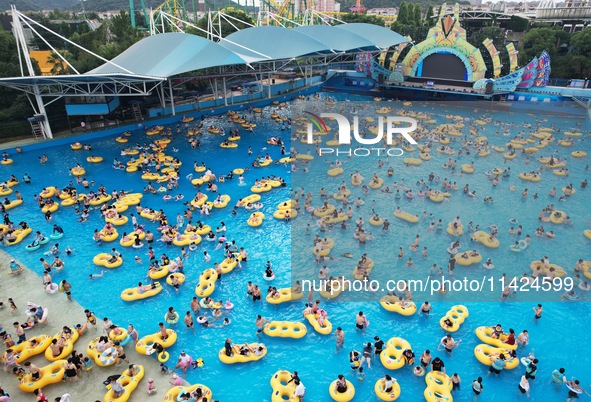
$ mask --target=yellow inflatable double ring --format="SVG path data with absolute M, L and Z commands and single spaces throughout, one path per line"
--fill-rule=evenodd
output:
M 300 339 L 305 336 L 307 332 L 307 328 L 304 324 L 300 322 L 278 321 L 271 321 L 264 326 L 263 331 L 265 335 L 273 337 L 290 338 Z
M 422 164 L 422 160 L 417 158 L 404 158 L 403 161 L 404 164 L 409 165 L 418 165 Z
M 482 256 L 478 253 L 473 250 L 472 250 L 468 252 L 460 253 L 456 254 L 454 258 L 458 264 L 464 266 L 468 266 L 476 263 L 480 263 L 482 260 Z
M 467 307 L 460 305 L 454 305 L 440 320 L 440 324 L 441 328 L 448 332 L 455 332 L 459 329 L 461 325 L 469 315 Z M 448 319 L 452 324 L 450 327 L 446 322 Z
M 207 297 L 212 294 L 215 289 L 215 283 L 218 279 L 218 275 L 215 269 L 211 268 L 208 268 L 200 274 L 199 282 L 195 289 L 195 294 L 199 297 L 203 298 Z
M 398 218 L 406 221 L 411 223 L 415 223 L 419 221 L 419 217 L 416 215 L 411 214 L 403 211 L 394 211 L 394 216 Z
M 402 354 L 403 354 L 404 350 L 408 349 L 412 350 L 411 346 L 408 341 L 402 338 L 395 337 L 388 340 L 385 348 L 380 355 L 380 361 L 384 367 L 390 370 L 395 370 L 399 369 L 405 365 L 406 363 L 405 359 Z
M 473 235 L 474 240 L 490 248 L 498 248 L 500 244 L 499 240 L 496 238 L 492 238 L 492 240 L 490 235 L 482 231 L 476 231 Z
M 280 209 L 276 211 L 275 211 L 273 215 L 275 219 L 287 219 L 288 217 L 291 219 L 297 217 L 298 213 L 298 211 L 294 209 L 288 210 L 290 209 Z
M 552 272 L 555 277 L 562 277 L 566 275 L 566 272 L 563 267 L 559 266 L 555 264 L 549 264 L 548 266 L 544 265 L 541 261 L 535 261 L 530 264 L 530 269 L 538 274 L 547 275 Z
M 10 347 L 15 355 L 15 359 L 17 363 L 22 363 L 30 357 L 38 355 L 42 353 L 48 348 L 50 343 L 53 338 L 48 335 L 44 334 L 29 338 L 28 340 L 19 344 Z M 3 361 L 5 358 L 5 354 L 2 357 Z
M 206 386 L 201 384 L 196 384 L 188 386 L 176 386 L 168 390 L 164 396 L 163 402 L 174 402 L 178 400 L 178 396 L 184 393 L 190 393 L 199 388 L 203 389 L 202 390 L 202 395 L 208 398 L 209 401 L 213 401 L 212 393 L 210 389 Z
M 289 371 L 283 370 L 278 370 L 273 376 L 270 381 L 270 384 L 273 390 L 271 402 L 283 402 L 287 400 L 291 400 L 294 398 L 295 388 L 295 384 L 292 380 L 292 375 Z
M 7 204 L 4 204 L 5 211 L 6 210 L 8 210 L 20 205 L 24 202 L 22 201 L 24 200 L 16 199 Z
M 111 254 L 103 253 L 99 253 L 93 258 L 93 262 L 94 264 L 99 266 L 103 266 L 107 268 L 114 268 L 118 267 L 123 263 L 123 259 L 121 257 L 117 257 L 115 261 L 111 262 L 111 261 L 113 257 Z
M 338 392 L 336 388 L 337 380 L 334 380 L 330 385 L 329 389 L 329 393 L 332 399 L 338 402 L 346 402 L 350 401 L 354 398 L 355 394 L 355 387 L 350 381 L 346 380 L 347 387 L 345 392 Z
M 263 213 L 259 212 L 253 212 L 247 222 L 247 224 L 252 227 L 257 227 L 261 225 L 263 221 L 265 216 Z
M 116 361 L 115 359 L 109 360 L 102 358 L 102 353 L 104 352 L 99 352 L 96 348 L 97 344 L 100 340 L 99 336 L 91 341 L 89 343 L 86 349 L 86 353 L 89 357 L 93 359 L 95 363 L 100 367 L 106 367 L 114 364 Z
M 374 386 L 374 391 L 377 397 L 382 401 L 395 401 L 399 397 L 401 392 L 399 383 L 393 379 L 392 386 L 390 391 L 385 391 L 384 386 L 384 382 L 382 379 L 378 379 Z
M 129 369 L 126 369 L 118 379 L 117 381 L 122 385 L 124 390 L 122 394 L 118 398 L 114 396 L 114 392 L 111 390 L 110 385 L 107 386 L 108 390 L 103 401 L 124 402 L 128 400 L 132 392 L 136 389 L 139 384 L 145 373 L 143 365 L 134 364 L 135 372 L 133 376 L 129 376 Z
M 99 163 L 103 161 L 103 157 L 97 156 L 88 156 L 86 160 L 91 163 Z
M 263 346 L 263 350 L 260 355 L 256 355 L 252 352 L 258 349 L 259 345 L 258 343 L 252 343 L 248 345 L 249 349 L 248 355 L 240 354 L 242 345 L 232 345 L 232 352 L 231 356 L 227 356 L 226 353 L 225 348 L 223 348 L 219 351 L 218 356 L 221 362 L 227 364 L 245 363 L 254 361 L 258 361 L 267 355 L 268 349 Z
M 153 285 L 155 285 L 153 288 L 146 290 L 142 293 L 139 293 L 137 287 L 124 289 L 121 293 L 121 299 L 125 301 L 131 301 L 143 299 L 151 297 L 156 295 L 162 291 L 162 287 L 159 282 L 154 282 Z M 150 285 L 145 285 L 148 286 Z
M 47 348 L 45 351 L 45 358 L 50 361 L 55 361 L 63 359 L 68 357 L 68 356 L 72 351 L 75 343 L 78 339 L 79 335 L 75 328 L 70 328 L 72 334 L 66 340 L 61 353 L 57 356 L 54 356 L 51 349 Z M 58 341 L 64 336 L 63 330 L 60 330 L 57 334 L 52 337 L 51 343 L 54 339 Z
M 303 292 L 294 293 L 291 288 L 279 288 L 275 297 L 270 294 L 266 295 L 266 301 L 271 304 L 280 304 L 282 303 L 301 299 L 303 296 Z
M 328 170 L 327 174 L 332 177 L 337 176 L 343 173 L 344 172 L 343 168 L 338 167 Z
M 491 345 L 485 344 L 480 344 L 475 347 L 474 352 L 475 357 L 484 365 L 491 366 L 496 359 L 502 354 L 505 362 L 504 369 L 512 369 L 516 368 L 519 364 L 519 359 L 515 357 L 511 357 L 511 350 L 507 348 L 499 348 Z
M 445 373 L 438 371 L 430 371 L 425 377 L 427 387 L 424 392 L 424 396 L 427 402 L 452 402 L 453 400 L 451 393 L 453 386 L 451 379 Z
M 517 344 L 511 345 L 504 343 L 508 338 L 508 334 L 502 334 L 497 338 L 493 338 L 492 335 L 494 331 L 494 328 L 489 326 L 481 326 L 476 329 L 475 332 L 477 336 L 481 341 L 490 345 L 495 346 L 498 348 L 504 348 L 512 350 L 516 350 L 518 345 Z
M 33 392 L 48 385 L 61 382 L 65 374 L 65 369 L 64 365 L 68 362 L 65 360 L 57 360 L 43 367 L 39 368 L 40 375 L 39 379 L 35 380 L 34 381 L 31 374 L 25 374 L 18 386 L 21 391 L 28 392 Z
M 139 339 L 135 347 L 136 351 L 141 354 L 150 354 L 155 352 L 151 347 L 154 343 L 158 343 L 165 349 L 171 347 L 175 343 L 177 339 L 177 332 L 171 329 L 165 329 L 168 337 L 164 340 L 159 332 L 145 336 Z
M 313 327 L 315 331 L 323 335 L 329 335 L 332 331 L 332 324 L 327 317 L 325 318 L 324 319 L 324 326 L 321 326 L 318 320 L 318 314 L 306 314 L 305 317 Z
M 222 270 L 222 274 L 226 274 L 231 272 L 237 265 L 238 264 L 238 260 L 232 256 L 233 257 L 228 257 L 219 264 L 219 266 Z
M 417 308 L 415 303 L 403 300 L 401 305 L 400 303 L 400 299 L 395 296 L 387 295 L 380 298 L 380 305 L 386 310 L 391 312 L 395 312 L 404 316 L 413 316 L 416 312 Z

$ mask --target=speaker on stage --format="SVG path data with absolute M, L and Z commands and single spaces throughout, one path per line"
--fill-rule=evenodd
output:
M 487 82 L 485 88 L 485 94 L 489 95 L 493 94 L 493 87 L 494 83 L 492 82 Z

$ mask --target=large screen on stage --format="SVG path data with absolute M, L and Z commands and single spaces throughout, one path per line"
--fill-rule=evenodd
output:
M 467 80 L 466 68 L 462 61 L 456 56 L 452 54 L 433 54 L 428 56 L 424 59 L 419 67 L 420 74 L 419 76 L 424 77 L 457 80 Z

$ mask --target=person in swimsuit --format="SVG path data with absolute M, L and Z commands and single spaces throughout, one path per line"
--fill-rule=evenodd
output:
M 374 357 L 379 357 L 379 356 L 383 350 L 384 342 L 378 337 L 380 336 L 375 336 L 374 339 L 375 340 L 374 347 Z
M 62 366 L 65 368 L 65 372 L 66 378 L 71 380 L 78 381 L 77 368 L 76 366 L 73 362 L 72 358 L 68 358 L 67 362 Z
M 451 378 L 452 382 L 452 387 L 453 385 L 452 392 L 453 390 L 457 390 L 459 391 L 461 387 L 460 386 L 461 380 L 460 376 L 456 373 L 454 373 Z
M 256 335 L 258 339 L 263 331 L 265 324 L 271 322 L 260 315 L 257 315 L 257 317 L 255 323 L 256 328 L 257 326 Z
M 360 365 L 359 356 L 360 353 L 358 351 L 354 350 L 349 353 L 350 366 L 352 371 L 354 372 L 358 369 Z
M 445 373 L 445 366 L 443 362 L 439 357 L 435 357 L 431 363 L 431 370 L 434 371 L 440 371 L 444 373 Z
M 425 301 L 421 307 L 419 311 L 419 315 L 421 315 L 424 313 L 427 318 L 430 314 L 432 310 L 432 306 L 430 305 L 428 301 Z
M 535 307 L 533 307 L 533 312 L 534 310 L 535 314 L 534 320 L 536 320 L 540 319 L 542 315 L 543 309 L 541 304 L 539 304 Z
M 432 358 L 432 355 L 431 355 L 429 350 L 425 350 L 421 356 L 420 358 L 420 362 L 422 367 L 427 368 L 431 362 Z
M 371 342 L 368 342 L 364 348 L 363 347 L 363 352 L 362 357 L 360 363 L 360 368 L 365 360 L 367 363 L 368 369 L 371 368 L 371 361 L 373 348 Z
M 337 393 L 345 393 L 347 390 L 347 383 L 345 377 L 341 374 L 338 375 L 338 380 L 337 380 L 335 385 L 335 389 Z
M 361 310 L 356 317 L 356 325 L 357 329 L 361 330 L 362 332 L 365 327 L 366 319 L 366 318 Z

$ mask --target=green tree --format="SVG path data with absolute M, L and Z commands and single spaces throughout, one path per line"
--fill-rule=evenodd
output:
M 413 25 L 417 26 L 421 26 L 422 24 L 422 17 L 421 6 L 418 4 L 414 4 L 413 7 L 413 16 L 412 21 Z
M 410 20 L 409 15 L 409 6 L 406 2 L 402 2 L 399 8 L 398 14 L 396 22 L 397 22 L 402 25 L 404 25 L 409 24 Z
M 518 32 L 522 32 L 526 31 L 529 25 L 529 21 L 526 19 L 516 16 L 512 15 L 510 20 L 507 24 L 507 28 L 513 31 Z
M 365 23 L 372 24 L 384 27 L 385 23 L 384 19 L 372 15 L 353 13 L 347 13 L 340 16 L 339 18 L 343 21 L 347 23 Z
M 572 54 L 584 56 L 588 58 L 591 57 L 591 29 L 584 29 L 584 30 L 577 32 L 573 34 L 570 41 Z
M 527 62 L 535 56 L 539 56 L 542 51 L 546 50 L 552 58 L 557 55 L 557 51 L 562 43 L 568 43 L 569 34 L 557 29 L 547 28 L 532 28 L 525 36 L 523 44 L 523 51 L 521 55 L 523 62 Z
M 435 21 L 433 18 L 434 14 L 434 10 L 432 5 L 429 5 L 425 17 L 425 26 L 426 24 L 429 28 L 430 27 L 434 26 L 435 22 Z

